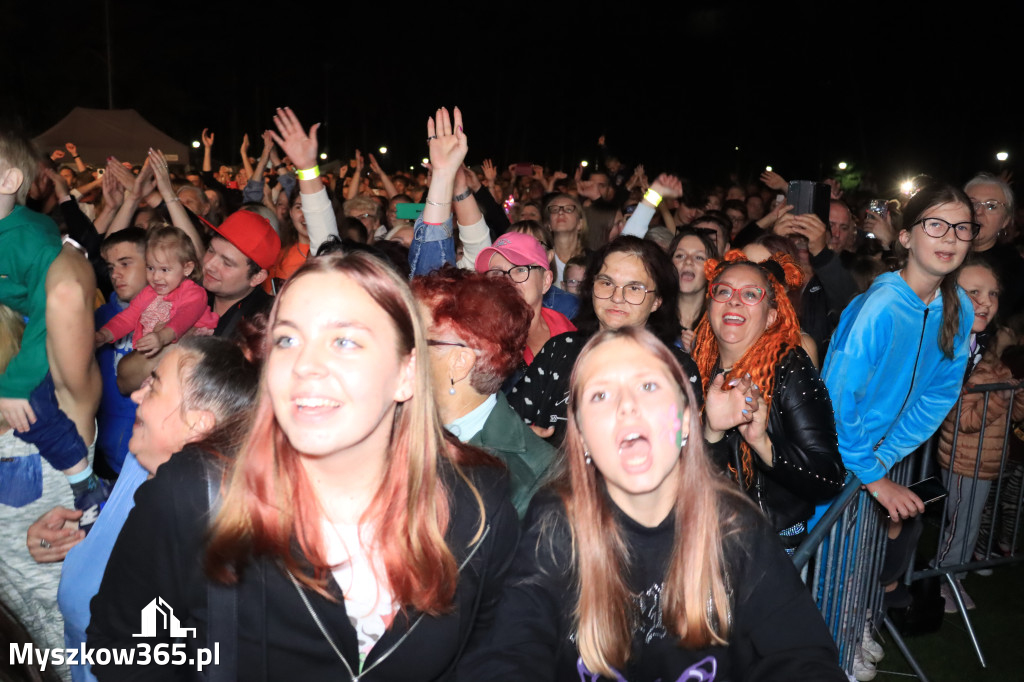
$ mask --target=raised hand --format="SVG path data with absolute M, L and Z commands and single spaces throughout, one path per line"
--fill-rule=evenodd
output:
M 136 177 L 118 160 L 111 155 L 108 160 L 105 176 L 110 175 L 120 184 L 123 190 L 133 190 L 136 182 Z
M 53 161 L 57 161 L 64 158 L 66 155 L 64 151 L 65 150 L 57 149 L 51 153 L 50 158 Z
M 70 154 L 74 157 L 78 156 L 76 144 L 69 142 L 65 143 L 65 147 Z
M 169 175 L 168 166 L 166 159 L 161 151 L 150 148 L 148 154 L 148 158 L 149 166 L 152 170 L 156 185 L 161 195 L 166 201 L 172 199 L 176 196 L 173 189 Z
M 57 197 L 58 201 L 63 201 L 64 198 L 70 196 L 67 184 L 61 175 L 51 168 L 47 168 L 43 171 L 53 184 L 54 190 Z
M 273 119 L 278 132 L 270 131 L 273 140 L 285 153 L 299 169 L 310 169 L 317 165 L 317 133 L 320 123 L 313 124 L 307 134 L 295 115 L 290 108 L 277 109 Z
M 492 160 L 490 159 L 483 159 L 482 166 L 485 182 L 489 187 L 497 179 L 497 170 Z
M 476 172 L 464 164 L 462 168 L 465 177 L 465 181 L 469 189 L 474 193 L 478 191 L 482 185 Z
M 372 154 L 368 154 L 369 161 L 370 167 L 373 172 L 379 176 L 386 175 L 375 158 Z
M 649 187 L 664 198 L 678 198 L 682 197 L 683 191 L 681 180 L 677 176 L 661 173 Z
M 782 216 L 774 227 L 774 232 L 782 236 L 788 236 L 792 234 L 802 235 L 808 239 L 808 250 L 812 256 L 816 256 L 826 247 L 828 238 L 828 229 L 816 214 L 807 214 L 795 215 L 790 213 Z
M 775 172 L 766 170 L 760 174 L 760 179 L 765 185 L 771 189 L 779 191 L 785 191 L 788 187 L 788 183 L 782 176 Z
M 109 165 L 107 171 L 103 176 L 102 181 L 102 193 L 104 202 L 104 206 L 116 209 L 122 205 L 124 198 L 124 188 L 113 172 L 110 172 Z
M 439 108 L 433 118 L 428 118 L 427 135 L 430 162 L 434 173 L 447 175 L 452 177 L 461 165 L 468 151 L 468 140 L 464 132 L 461 110 L 455 106 L 453 120 L 446 108 Z
M 141 200 L 145 199 L 148 195 L 152 193 L 156 186 L 156 181 L 151 163 L 147 157 L 142 168 L 137 176 L 135 176 L 132 190 L 136 197 Z
M 213 146 L 214 141 L 214 133 L 208 132 L 208 128 L 204 128 L 201 135 L 201 139 L 204 146 L 208 148 Z
M 531 165 L 532 171 L 532 178 L 542 183 L 546 183 L 546 178 L 544 174 L 544 170 L 543 166 L 536 164 Z
M 360 150 L 356 148 L 355 153 L 355 163 L 356 175 L 361 175 L 363 169 L 365 165 L 365 160 Z

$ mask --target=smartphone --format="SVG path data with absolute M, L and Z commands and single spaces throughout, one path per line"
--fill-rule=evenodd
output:
M 400 220 L 410 220 L 415 221 L 422 213 L 425 207 L 425 203 L 402 203 L 396 205 L 396 218 Z
M 948 491 L 938 477 L 931 477 L 908 486 L 908 489 L 915 493 L 922 501 L 926 505 L 943 499 L 948 496 Z
M 516 164 L 515 173 L 518 176 L 532 176 L 533 172 L 532 168 L 532 164 L 528 162 L 523 162 Z
M 823 183 L 805 180 L 798 180 L 789 182 L 787 194 L 787 203 L 794 207 L 793 215 L 814 214 L 827 226 L 829 222 L 831 191 L 829 186 Z
M 876 215 L 883 220 L 887 219 L 888 209 L 886 202 L 880 199 L 872 199 L 869 203 L 867 211 Z

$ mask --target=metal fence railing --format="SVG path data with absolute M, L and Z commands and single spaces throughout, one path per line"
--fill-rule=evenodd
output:
M 981 423 L 976 451 L 958 453 L 962 412 L 962 399 L 956 406 L 950 464 L 944 473 L 936 460 L 937 437 L 895 466 L 889 475 L 892 480 L 905 486 L 939 472 L 950 493 L 943 502 L 936 554 L 924 568 L 914 568 L 913 557 L 903 580 L 905 584 L 941 575 L 955 601 L 981 665 L 986 664 L 955 576 L 974 570 L 995 568 L 1024 561 L 1018 542 L 1024 506 L 1024 463 L 1012 460 L 1010 444 L 1015 436 L 1011 418 L 998 433 L 985 434 L 999 417 L 991 413 L 995 405 L 1011 405 L 1019 390 L 1016 383 L 975 386 L 966 393 L 983 394 Z M 899 631 L 883 608 L 883 589 L 878 577 L 885 557 L 888 517 L 854 476 L 793 555 L 793 561 L 802 574 L 839 649 L 841 667 L 852 674 L 853 660 L 866 628 L 884 626 L 918 678 L 927 682 L 927 677 L 905 643 Z M 997 444 L 1001 451 L 997 475 L 987 480 L 981 463 L 983 445 L 993 446 L 986 438 L 1001 439 Z M 959 469 L 965 475 L 951 476 L 948 472 Z M 993 398 L 1000 391 L 999 402 Z

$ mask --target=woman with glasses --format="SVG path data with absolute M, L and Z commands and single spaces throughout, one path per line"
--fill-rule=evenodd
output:
M 544 210 L 545 222 L 552 234 L 555 265 L 555 281 L 562 281 L 565 265 L 573 257 L 587 254 L 584 238 L 587 225 L 582 205 L 578 199 L 568 194 L 558 194 L 548 200 Z
M 832 498 L 842 490 L 845 474 L 837 445 L 835 425 L 827 391 L 802 344 L 799 323 L 786 288 L 800 286 L 804 275 L 790 257 L 778 252 L 762 262 L 750 261 L 740 250 L 731 250 L 722 261 L 710 260 L 704 266 L 709 283 L 707 313 L 696 332 L 694 355 L 699 368 L 706 399 L 704 435 L 712 457 L 722 469 L 728 469 L 769 520 L 787 550 L 792 552 L 807 534 L 807 524 L 818 503 Z
M 475 262 L 476 270 L 491 277 L 506 278 L 513 283 L 532 311 L 530 327 L 526 342 L 522 349 L 523 361 L 528 367 L 546 343 L 553 337 L 577 329 L 564 314 L 543 305 L 545 294 L 551 289 L 553 281 L 546 250 L 538 240 L 529 234 L 512 231 L 501 236 L 491 245 L 481 251 Z
M 1018 276 L 1024 266 L 1024 260 L 1011 240 L 1002 239 L 1007 232 L 1014 236 L 1013 221 L 1015 204 L 1012 189 L 1001 178 L 987 173 L 981 173 L 970 180 L 963 188 L 973 204 L 974 218 L 981 226 L 978 236 L 972 244 L 972 250 L 993 267 L 1003 284 L 1003 289 L 1000 295 L 1000 304 L 1004 318 L 1020 310 L 1024 302 L 1024 279 Z
M 585 273 L 580 289 L 580 310 L 574 321 L 579 331 L 554 337 L 546 344 L 524 376 L 508 393 L 509 402 L 525 421 L 534 426 L 536 431 L 556 444 L 561 443 L 565 433 L 569 375 L 577 356 L 588 339 L 600 330 L 636 327 L 649 329 L 672 351 L 691 377 L 696 377 L 696 367 L 688 355 L 676 346 L 680 332 L 676 306 L 662 301 L 675 301 L 678 294 L 678 276 L 668 256 L 654 243 L 630 236 L 622 236 L 596 251 Z M 694 385 L 695 392 L 700 396 L 699 386 Z
M 555 450 L 531 431 L 511 408 L 500 389 L 503 382 L 517 368 L 530 325 L 532 311 L 506 277 L 496 278 L 458 268 L 447 267 L 423 277 L 417 277 L 411 283 L 428 331 L 428 346 L 434 398 L 446 429 L 462 442 L 482 448 L 501 459 L 508 468 L 512 501 L 520 517 L 524 515 L 532 497 L 554 459 Z

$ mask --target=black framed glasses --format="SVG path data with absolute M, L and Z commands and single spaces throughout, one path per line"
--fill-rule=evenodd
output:
M 577 208 L 576 204 L 571 204 L 567 205 L 549 205 L 547 211 L 548 209 L 549 214 L 554 215 L 560 213 L 564 213 L 572 215 L 576 212 Z
M 723 283 L 719 283 L 711 285 L 710 292 L 712 300 L 721 303 L 726 303 L 733 299 L 738 292 L 740 302 L 748 306 L 754 306 L 758 304 L 765 298 L 766 289 L 753 285 L 736 288 Z
M 995 200 L 989 200 L 985 201 L 973 202 L 973 207 L 976 213 L 989 212 L 996 211 L 998 208 L 1006 206 L 1006 203 Z
M 639 305 L 643 303 L 647 295 L 651 293 L 656 293 L 656 290 L 650 290 L 644 285 L 637 283 L 629 283 L 621 286 L 606 278 L 596 278 L 593 283 L 593 295 L 600 299 L 608 299 L 612 298 L 617 290 L 621 288 L 623 298 L 626 302 L 635 305 Z
M 528 280 L 533 269 L 545 270 L 542 266 L 536 265 L 527 265 L 523 266 L 514 266 L 506 270 L 496 269 L 490 269 L 486 271 L 486 275 L 490 277 L 500 277 L 505 276 L 509 278 L 515 283 L 522 283 Z
M 954 224 L 940 218 L 924 218 L 913 224 L 921 224 L 926 234 L 931 237 L 936 238 L 940 238 L 946 235 L 950 228 L 954 228 L 954 234 L 958 240 L 967 242 L 972 241 L 977 237 L 980 231 L 980 224 L 975 222 L 963 222 Z

